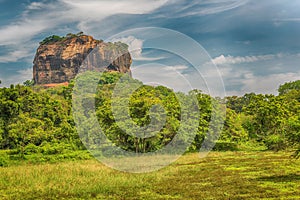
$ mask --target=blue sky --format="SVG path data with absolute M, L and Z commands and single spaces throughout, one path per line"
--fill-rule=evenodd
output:
M 184 34 L 193 39 L 202 45 L 218 68 L 224 83 L 227 95 L 241 95 L 248 92 L 265 93 L 275 93 L 279 85 L 285 82 L 300 79 L 300 1 L 274 0 L 251 1 L 247 0 L 123 0 L 61 0 L 39 1 L 26 0 L 20 1 L 0 0 L 0 78 L 3 87 L 13 83 L 21 83 L 25 80 L 32 78 L 32 61 L 39 42 L 45 37 L 53 34 L 64 35 L 70 32 L 77 32 L 82 31 L 99 39 L 106 39 L 121 32 L 129 29 L 147 27 L 159 27 L 174 30 Z M 152 56 L 159 58 L 165 57 L 159 55 L 159 51 L 152 53 L 142 49 L 147 40 L 143 38 L 138 38 L 127 36 L 127 41 L 131 42 L 132 49 L 141 49 L 133 52 L 135 60 L 133 68 L 136 77 L 147 80 L 156 75 L 153 71 L 164 73 L 164 80 L 170 79 L 170 84 L 175 85 L 182 81 L 174 79 L 174 73 L 167 73 L 171 66 L 177 72 L 184 74 L 190 66 L 182 61 L 175 62 L 157 59 L 157 65 L 153 66 L 147 62 L 155 60 Z

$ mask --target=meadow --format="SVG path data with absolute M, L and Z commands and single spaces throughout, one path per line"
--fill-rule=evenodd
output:
M 188 153 L 169 166 L 158 171 L 149 173 L 134 174 L 117 171 L 109 168 L 105 166 L 96 160 L 91 158 L 81 160 L 75 159 L 64 160 L 53 162 L 48 161 L 43 163 L 32 163 L 29 161 L 18 161 L 4 167 L 0 167 L 0 199 L 6 200 L 11 199 L 196 199 L 194 200 L 204 199 L 300 199 L 300 161 L 291 157 L 291 152 L 278 152 L 276 153 L 267 151 L 251 152 L 237 152 L 212 152 L 205 158 L 200 159 L 198 153 Z

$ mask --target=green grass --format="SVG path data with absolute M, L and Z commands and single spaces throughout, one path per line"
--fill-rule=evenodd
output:
M 95 160 L 87 160 L 67 161 L 54 163 L 34 164 L 26 163 L 4 167 L 0 167 L 0 199 L 196 199 L 194 200 L 204 199 L 300 199 L 300 161 L 290 157 L 290 153 L 254 152 L 211 152 L 207 158 L 200 159 L 198 153 L 186 154 L 176 162 L 165 168 L 155 172 L 142 174 L 132 174 L 116 171 L 105 166 Z
M 92 159 L 92 156 L 88 151 L 84 150 L 80 150 L 74 151 L 68 150 L 63 152 L 59 154 L 53 154 L 47 155 L 41 153 L 27 154 L 29 155 L 24 154 L 22 155 L 18 153 L 14 150 L 0 150 L 0 167 L 6 167 L 20 165 L 24 165 L 22 166 L 29 164 L 29 165 L 33 164 L 52 163 L 64 162 L 68 161 L 85 160 Z

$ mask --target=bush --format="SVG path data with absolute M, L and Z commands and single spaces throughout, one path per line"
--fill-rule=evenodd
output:
M 64 39 L 64 37 L 62 37 L 55 35 L 51 35 L 53 36 L 50 36 L 46 38 L 42 41 L 41 40 L 40 45 L 46 45 L 44 44 L 54 43 L 60 41 Z
M 213 149 L 213 150 L 218 151 L 234 151 L 238 150 L 238 146 L 237 144 L 233 142 L 221 141 L 217 141 Z
M 264 141 L 264 142 L 269 150 L 277 151 L 286 149 L 287 147 L 286 139 L 283 136 L 279 135 L 269 135 Z
M 29 144 L 25 147 L 24 152 L 25 155 L 29 155 L 35 153 L 39 153 L 40 152 L 40 148 L 37 146 L 31 143 Z
M 41 145 L 40 150 L 41 148 L 40 152 L 44 155 L 50 155 L 61 154 L 70 152 L 78 150 L 77 146 L 75 144 L 71 143 L 53 143 L 43 142 Z
M 262 142 L 259 142 L 255 139 L 251 139 L 251 140 L 239 143 L 238 145 L 238 149 L 244 151 L 263 151 L 267 150 L 267 149 L 266 145 Z
M 41 153 L 45 155 L 51 155 L 58 154 L 62 153 L 64 149 L 62 145 L 56 143 L 52 144 L 45 142 L 44 141 L 41 147 Z
M 0 156 L 0 167 L 8 167 L 8 158 L 6 157 Z

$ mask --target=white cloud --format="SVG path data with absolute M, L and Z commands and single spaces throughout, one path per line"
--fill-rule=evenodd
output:
M 184 65 L 166 66 L 157 64 L 149 65 L 136 66 L 132 68 L 133 77 L 138 79 L 146 83 L 151 83 L 154 85 L 163 85 L 173 89 L 176 91 L 182 91 L 186 92 L 194 88 L 199 89 L 214 96 L 225 95 L 221 89 L 223 85 L 214 87 L 215 80 L 220 79 L 220 74 L 227 88 L 226 93 L 227 96 L 234 95 L 238 95 L 240 96 L 252 92 L 266 94 L 277 94 L 278 87 L 283 83 L 300 79 L 300 71 L 292 72 L 274 72 L 267 74 L 257 75 L 254 71 L 250 71 L 250 69 L 240 68 L 237 69 L 235 65 L 223 65 L 218 68 L 219 73 L 213 69 L 207 71 L 205 76 L 202 75 L 202 79 L 197 76 L 193 73 L 183 74 L 183 71 L 190 68 Z M 278 59 L 290 59 L 296 56 L 300 56 L 298 54 L 286 56 L 288 55 L 278 54 L 274 57 Z M 264 57 L 259 57 L 246 60 L 255 62 L 257 60 L 265 59 L 269 56 Z M 268 65 L 273 66 L 273 60 L 266 65 L 262 65 L 266 68 L 269 68 Z M 209 89 L 207 83 L 209 83 Z M 196 86 L 198 87 L 191 87 Z
M 27 9 L 30 10 L 36 10 L 44 8 L 44 7 L 47 5 L 41 2 L 33 2 L 27 6 Z
M 91 23 L 100 23 L 103 19 L 116 14 L 147 14 L 165 5 L 173 6 L 171 5 L 177 1 L 169 0 L 156 0 L 154 1 L 142 0 L 88 0 L 84 1 L 78 0 L 58 0 L 48 4 L 41 2 L 33 2 L 28 5 L 26 9 L 18 20 L 6 26 L 0 27 L 0 32 L 1 36 L 0 41 L 0 45 L 20 44 L 25 41 L 28 41 L 36 35 L 44 31 L 53 29 L 58 26 L 69 23 L 77 23 L 78 27 L 84 31 L 88 30 Z M 195 1 L 189 4 L 185 9 L 183 15 L 200 15 L 221 12 L 238 7 L 245 4 L 248 0 L 215 0 L 211 1 L 206 0 L 201 2 Z M 192 9 L 195 5 L 196 9 Z
M 85 24 L 89 22 L 99 22 L 105 18 L 117 14 L 144 14 L 153 11 L 167 2 L 167 0 L 158 0 L 154 1 L 140 0 L 100 0 L 102 1 L 94 0 L 83 1 L 75 0 L 57 0 L 57 1 L 46 6 L 42 3 L 32 2 L 23 13 L 19 20 L 0 28 L 0 45 L 22 44 L 24 41 L 28 41 L 38 34 L 46 30 L 50 30 L 61 25 L 69 23 L 76 23 L 83 26 Z
M 31 55 L 31 52 L 28 50 L 24 49 L 21 49 L 17 50 L 11 52 L 7 52 L 9 53 L 5 55 L 1 55 L 0 58 L 0 63 L 16 62 L 17 61 L 20 59 L 25 58 L 30 55 Z
M 207 3 L 215 5 L 210 8 L 205 9 L 201 10 L 200 9 L 198 13 L 196 10 L 194 14 L 203 14 L 201 15 L 213 14 L 223 12 L 229 10 L 234 9 L 243 5 L 247 3 L 249 1 L 247 0 L 214 0 L 212 1 L 208 1 L 204 2 Z
M 167 66 L 163 69 L 167 70 L 171 70 L 180 71 L 188 69 L 189 67 L 185 65 L 176 65 L 174 66 Z
M 11 76 L 2 76 L 0 73 L 1 86 L 6 87 L 7 87 L 11 84 L 21 84 L 25 81 L 27 80 L 31 80 L 33 77 L 33 75 L 32 68 L 28 68 L 26 69 L 20 70 L 16 72 L 17 73 Z
M 128 36 L 130 37 L 117 38 L 112 40 L 112 42 L 119 41 L 120 41 L 129 45 L 129 47 L 128 49 L 131 54 L 131 55 L 133 59 L 137 59 L 141 57 L 142 57 L 142 53 L 143 43 L 144 41 L 140 39 L 138 39 L 132 36 Z
M 226 56 L 222 55 L 211 60 L 217 65 L 234 64 L 247 63 L 258 62 L 256 61 L 271 60 L 275 58 L 283 55 L 281 54 L 274 55 L 270 54 L 269 55 L 265 55 L 251 56 L 243 56 L 245 57 L 237 56 L 238 57 L 230 56 L 231 55 Z
M 0 36 L 1 34 L 0 41 L 0 45 L 20 45 L 25 42 L 29 41 L 33 36 L 41 32 L 47 28 L 49 27 L 49 23 L 46 22 L 42 20 L 37 20 L 25 19 L 23 20 L 9 25 L 1 28 L 0 31 Z
M 241 96 L 247 93 L 253 92 L 263 94 L 277 94 L 277 90 L 280 85 L 286 82 L 298 80 L 300 79 L 300 71 L 296 72 L 288 72 L 276 73 L 265 75 L 256 75 L 255 72 L 245 69 L 236 69 L 233 67 L 228 67 L 224 68 L 219 68 L 226 86 L 226 88 L 231 88 L 226 90 L 226 94 L 229 96 L 236 95 Z
M 181 71 L 188 68 L 188 66 L 181 65 L 171 66 L 166 66 L 161 64 L 155 63 L 151 63 L 153 64 L 146 64 L 134 67 L 132 67 L 132 71 L 133 77 L 137 79 L 142 81 L 144 84 L 153 85 L 162 85 L 172 89 L 176 91 L 189 92 L 192 88 L 191 84 L 190 86 L 190 81 L 183 75 Z
M 298 68 L 299 62 L 300 54 L 277 53 L 279 54 L 274 54 L 251 56 L 236 56 L 238 57 L 220 55 L 212 60 L 217 65 L 221 75 L 223 79 L 227 89 L 226 91 L 227 95 L 243 95 L 252 92 L 265 94 L 268 93 L 277 94 L 277 90 L 280 84 L 291 81 L 298 80 L 300 79 L 300 72 Z M 246 62 L 247 65 L 238 65 Z M 255 62 L 255 65 L 251 64 Z
M 101 18 L 112 15 L 125 13 L 128 14 L 142 14 L 150 12 L 165 4 L 169 0 L 157 0 L 153 1 L 141 0 L 100 0 L 102 1 L 96 0 L 88 0 L 84 1 L 80 0 L 60 0 L 71 8 L 69 11 L 78 11 L 76 17 L 80 16 L 86 18 L 87 16 L 92 17 Z
M 245 74 L 245 78 L 241 80 L 240 80 L 243 85 L 242 90 L 242 94 L 252 92 L 260 93 L 265 94 L 276 94 L 277 92 L 278 87 L 282 84 L 286 82 L 298 80 L 300 79 L 300 70 L 299 72 L 291 73 L 269 74 L 271 75 L 265 76 L 256 76 L 252 74 L 254 73 L 249 73 Z
M 133 36 L 128 36 L 130 37 L 116 38 L 111 41 L 113 42 L 120 41 L 124 43 L 128 44 L 129 48 L 128 49 L 131 55 L 133 60 L 136 61 L 154 61 L 159 60 L 165 58 L 163 57 L 147 57 L 143 55 L 143 45 L 144 41 L 140 39 L 136 38 Z
M 183 71 L 187 69 L 191 70 L 190 66 L 183 65 L 179 65 L 169 66 L 156 63 L 148 64 L 132 67 L 132 74 L 134 78 L 139 80 L 148 85 L 156 85 L 154 86 L 160 85 L 165 86 L 174 90 L 175 91 L 188 92 L 194 89 L 198 89 L 204 92 L 213 96 L 218 96 L 223 97 L 225 96 L 224 89 L 224 84 L 218 85 L 220 82 L 218 81 L 220 78 L 219 74 L 212 70 L 213 74 L 211 74 L 211 77 L 204 77 L 195 70 L 190 71 L 188 74 Z
M 176 7 L 176 11 L 164 14 L 164 15 L 168 15 L 173 14 L 176 12 L 176 17 L 180 17 L 196 15 L 206 15 L 219 13 L 237 8 L 241 6 L 246 4 L 249 0 L 198 0 L 190 1 L 189 4 L 186 4 L 186 1 L 170 0 L 169 2 L 175 6 L 178 6 Z

